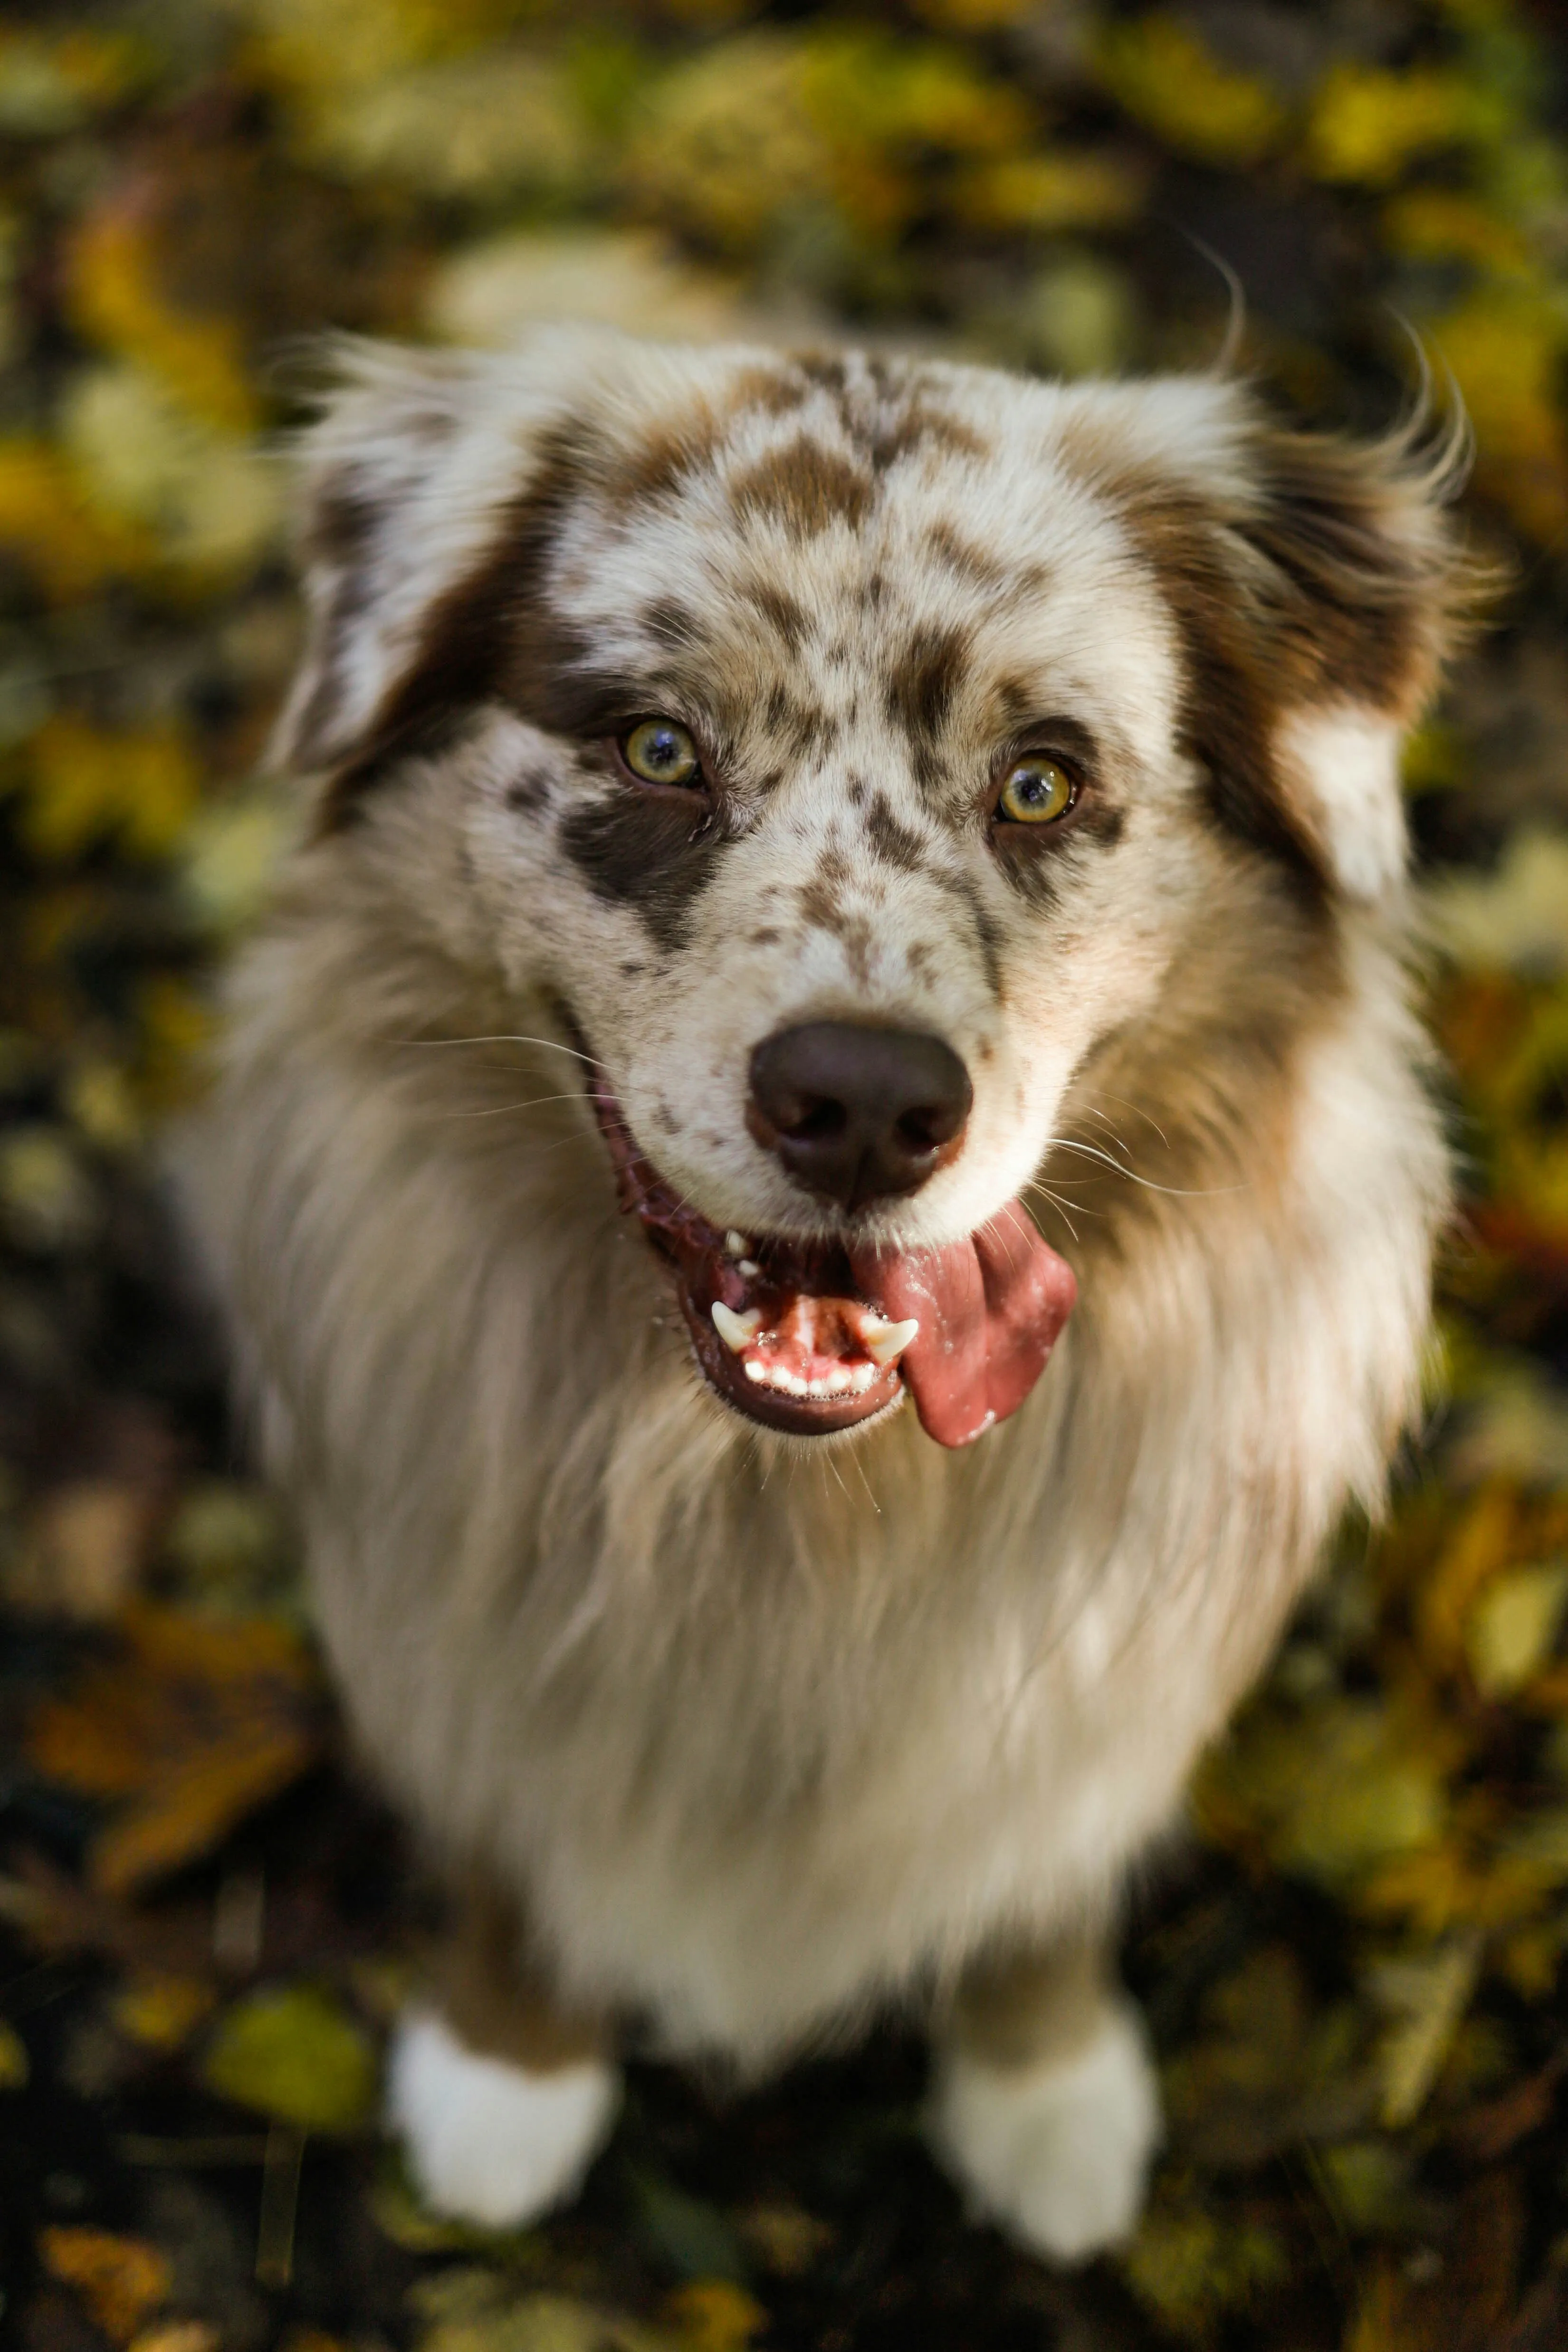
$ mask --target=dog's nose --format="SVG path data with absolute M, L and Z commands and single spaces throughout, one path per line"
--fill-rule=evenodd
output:
M 747 1124 L 752 1135 L 805 1189 L 850 1208 L 914 1192 L 957 1153 L 973 1094 L 964 1063 L 935 1034 L 821 1020 L 776 1032 L 752 1054 Z

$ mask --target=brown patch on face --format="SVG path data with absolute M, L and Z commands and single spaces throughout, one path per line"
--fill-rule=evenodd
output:
M 866 837 L 881 861 L 907 874 L 922 871 L 929 862 L 929 845 L 923 837 L 900 819 L 885 795 L 878 793 L 872 799 L 865 821 Z
M 606 471 L 606 488 L 609 504 L 622 508 L 657 501 L 674 495 L 691 476 L 710 467 L 721 436 L 721 427 L 704 404 L 679 418 L 663 420 Z
M 772 369 L 758 367 L 747 369 L 736 378 L 732 389 L 732 406 L 736 414 L 750 410 L 775 416 L 792 414 L 803 406 L 809 394 L 809 384 L 798 370 L 783 368 Z
M 843 893 L 854 878 L 851 865 L 841 850 L 833 845 L 824 851 L 813 877 L 798 888 L 797 897 L 801 916 L 807 928 L 819 929 L 837 939 L 842 947 L 852 976 L 859 986 L 868 984 L 873 940 L 870 926 L 865 917 L 845 907 Z
M 803 605 L 784 590 L 767 581 L 756 581 L 743 592 L 745 600 L 775 632 L 790 653 L 797 652 L 810 632 L 810 617 Z
M 556 837 L 595 897 L 636 911 L 661 950 L 672 954 L 687 943 L 694 905 L 713 877 L 718 835 L 712 814 L 698 793 L 683 795 L 671 789 L 616 788 L 582 804 L 566 816 Z
M 970 426 L 952 415 L 929 407 L 916 398 L 900 416 L 862 436 L 874 471 L 883 474 L 904 457 L 932 448 L 948 457 L 984 457 L 991 454 L 991 445 Z
M 507 787 L 505 797 L 507 807 L 519 814 L 535 814 L 548 804 L 553 790 L 554 778 L 548 770 L 540 769 L 528 772 L 513 780 Z
M 965 907 L 988 989 L 994 997 L 1000 997 L 1003 979 L 1002 958 L 1004 943 L 1003 929 L 986 902 L 984 890 L 977 877 L 962 870 L 935 874 L 939 886 Z
M 837 714 L 795 698 L 782 680 L 774 680 L 763 708 L 763 720 L 771 735 L 795 761 L 822 756 L 838 741 L 842 725 Z
M 732 508 L 742 521 L 772 520 L 800 539 L 817 536 L 840 521 L 854 531 L 864 523 L 874 499 L 873 487 L 866 475 L 845 457 L 803 433 L 791 442 L 765 455 L 734 479 L 730 492 Z
M 995 591 L 1014 584 L 1016 576 L 1012 569 L 967 540 L 950 523 L 944 520 L 932 525 L 927 534 L 927 543 L 935 559 L 966 583 Z
M 884 699 L 889 719 L 902 729 L 909 741 L 917 781 L 928 790 L 940 780 L 939 745 L 972 654 L 972 638 L 967 628 L 925 626 L 914 633 L 887 682 Z

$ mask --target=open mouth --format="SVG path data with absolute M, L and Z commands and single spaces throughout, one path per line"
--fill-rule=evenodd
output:
M 822 1434 L 851 1428 L 890 1409 L 908 1389 L 927 1434 L 947 1447 L 964 1445 L 1018 1409 L 1040 1375 L 1075 1301 L 1076 1277 L 1016 1201 L 965 1240 L 930 1250 L 910 1251 L 719 1231 L 673 1191 L 637 1148 L 616 1097 L 595 1068 L 587 1089 L 615 1170 L 622 1211 L 637 1216 L 652 1246 L 671 1268 L 699 1366 L 724 1402 L 763 1426 L 794 1434 Z

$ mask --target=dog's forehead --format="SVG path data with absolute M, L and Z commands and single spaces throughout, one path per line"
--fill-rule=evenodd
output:
M 1119 700 L 1131 635 L 1152 626 L 1153 596 L 1111 509 L 1074 469 L 1050 413 L 1023 388 L 972 372 L 847 359 L 738 368 L 730 383 L 620 420 L 614 459 L 591 470 L 559 541 L 552 593 L 560 608 L 592 637 L 597 659 L 669 686 L 736 737 L 770 730 L 806 751 L 829 730 L 872 716 L 917 736 L 940 720 L 969 736 L 1001 738 L 1058 702 Z

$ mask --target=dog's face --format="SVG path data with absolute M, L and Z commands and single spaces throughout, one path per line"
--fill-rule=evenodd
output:
M 568 337 L 505 362 L 369 368 L 316 435 L 312 645 L 284 728 L 288 758 L 323 775 L 323 830 L 342 835 L 404 793 L 444 795 L 458 841 L 445 933 L 523 1001 L 550 1003 L 594 1072 L 587 1087 L 622 1192 L 673 1268 L 703 1373 L 731 1405 L 771 1424 L 809 1433 L 868 1420 L 910 1385 L 931 1433 L 960 1444 L 1022 1401 L 1072 1302 L 1072 1277 L 1023 1212 L 1076 1078 L 1103 1045 L 1159 1013 L 1211 930 L 1246 908 L 1255 956 L 1320 956 L 1343 908 L 1393 887 L 1404 865 L 1396 750 L 1435 674 L 1449 570 L 1433 491 L 1397 449 L 1364 455 L 1276 431 L 1237 388 L 1208 379 L 1066 391 L 959 367 L 665 351 Z

